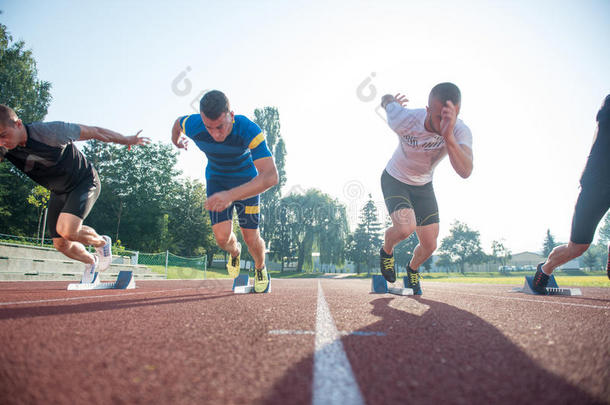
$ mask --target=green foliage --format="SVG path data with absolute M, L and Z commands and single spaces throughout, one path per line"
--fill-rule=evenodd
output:
M 29 195 L 36 185 L 36 184 L 20 171 L 14 167 L 11 163 L 5 161 L 0 163 L 0 229 L 2 229 L 2 233 L 20 236 L 36 236 L 37 229 L 38 215 L 37 208 L 27 203 Z
M 171 198 L 171 202 L 168 207 L 169 219 L 169 223 L 168 228 L 172 237 L 172 244 L 166 248 L 183 256 L 198 256 L 207 255 L 210 262 L 213 255 L 220 250 L 215 242 L 209 217 L 204 207 L 206 198 L 205 188 L 199 181 L 184 180 L 179 184 Z
M 100 196 L 87 221 L 100 233 L 112 235 L 114 239 L 121 239 L 130 249 L 151 252 L 159 251 L 171 244 L 171 237 L 166 233 L 170 218 L 164 219 L 164 215 L 169 210 L 171 198 L 179 187 L 175 177 L 179 174 L 175 168 L 177 152 L 169 145 L 159 143 L 146 146 L 135 147 L 129 150 L 123 146 L 95 141 L 89 141 L 83 149 L 84 154 L 98 169 L 102 185 Z
M 606 245 L 610 244 L 610 213 L 609 211 L 606 215 L 598 232 L 599 238 L 599 242 Z
M 311 189 L 302 194 L 292 194 L 282 199 L 278 212 L 280 216 L 278 219 L 281 226 L 288 232 L 281 237 L 291 239 L 274 245 L 275 255 L 288 259 L 293 252 L 297 257 L 297 270 L 302 271 L 307 268 L 311 269 L 313 265 L 312 260 L 312 252 L 315 243 L 320 247 L 320 260 L 322 264 L 334 264 L 341 265 L 344 261 L 345 242 L 348 230 L 345 208 L 336 200 L 318 190 Z
M 498 241 L 492 241 L 492 255 L 491 257 L 494 262 L 500 263 L 504 266 L 508 264 L 508 263 L 512 258 L 512 253 L 502 242 Z
M 453 264 L 457 265 L 461 273 L 464 273 L 466 264 L 474 264 L 479 263 L 485 260 L 486 256 L 482 250 L 480 243 L 480 237 L 479 232 L 471 229 L 465 224 L 455 220 L 450 230 L 450 235 L 443 239 L 439 250 L 444 264 Z
M 0 103 L 10 106 L 24 122 L 42 121 L 46 115 L 51 98 L 50 90 L 51 84 L 46 81 L 38 80 L 36 63 L 30 50 L 25 49 L 25 44 L 22 40 L 12 43 L 12 38 L 4 25 L 0 24 Z
M 47 206 L 48 202 L 50 198 L 50 191 L 40 185 L 36 185 L 32 190 L 30 194 L 27 199 L 28 203 L 36 207 L 38 211 L 38 223 L 37 238 L 40 234 L 40 230 L 44 211 Z M 45 237 L 41 234 L 41 238 Z
M 261 218 L 260 230 L 262 236 L 265 241 L 270 241 L 285 238 L 285 235 L 277 235 L 277 225 L 281 218 L 279 217 L 281 210 L 280 205 L 281 193 L 281 189 L 287 182 L 285 165 L 286 163 L 286 146 L 281 134 L 281 128 L 278 108 L 267 106 L 261 109 L 255 109 L 254 114 L 254 121 L 262 130 L 266 137 L 266 142 L 268 147 L 273 154 L 279 177 L 278 184 L 268 190 L 260 196 Z
M 350 242 L 348 256 L 355 264 L 358 275 L 361 270 L 361 266 L 364 265 L 368 273 L 374 267 L 379 255 L 379 250 L 382 244 L 382 228 L 377 215 L 377 209 L 369 193 L 369 198 L 365 205 L 361 210 L 360 221 L 354 233 L 351 237 Z
M 555 240 L 550 231 L 550 229 L 547 229 L 547 233 L 543 244 L 542 254 L 544 257 L 548 257 L 548 256 L 554 248 L 558 245 L 555 241 Z
M 41 120 L 46 116 L 49 103 L 51 99 L 50 90 L 51 86 L 49 82 L 38 80 L 36 64 L 31 52 L 25 49 L 25 45 L 23 41 L 12 43 L 12 38 L 4 25 L 0 23 L 0 103 L 5 104 L 13 108 L 20 118 L 26 123 Z M 3 232 L 18 235 L 34 235 L 37 231 L 37 216 L 36 208 L 27 203 L 28 197 L 35 186 L 34 182 L 7 162 L 0 162 L 0 228 Z
M 605 269 L 607 264 L 607 260 L 608 248 L 606 244 L 602 243 L 596 244 L 591 244 L 587 250 L 581 257 L 581 266 L 589 270 L 601 270 Z

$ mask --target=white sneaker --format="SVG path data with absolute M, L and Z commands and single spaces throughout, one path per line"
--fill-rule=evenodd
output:
M 99 265 L 97 271 L 104 271 L 109 268 L 112 261 L 112 245 L 111 238 L 106 235 L 101 236 L 106 241 L 105 245 L 96 249 L 97 254 L 99 257 Z
M 81 280 L 81 284 L 90 284 L 95 282 L 99 282 L 98 272 L 97 274 L 99 260 L 94 254 L 94 264 L 85 264 L 85 270 Z

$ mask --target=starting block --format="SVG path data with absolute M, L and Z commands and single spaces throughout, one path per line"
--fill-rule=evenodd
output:
M 254 286 L 249 283 L 249 277 L 247 274 L 243 274 L 234 279 L 232 289 L 235 294 L 255 293 Z M 268 289 L 265 293 L 271 293 L 271 278 L 270 280 Z
M 522 288 L 515 288 L 511 291 L 516 292 L 522 292 L 527 294 L 540 295 L 552 295 L 575 296 L 582 296 L 581 290 L 577 288 L 560 288 L 557 283 L 554 276 L 551 274 L 547 285 L 545 294 L 540 294 L 534 291 L 532 286 L 534 276 L 525 276 L 525 282 Z
M 100 282 L 101 275 L 97 272 L 95 273 L 93 282 L 89 283 L 72 283 L 68 285 L 67 290 L 79 291 L 86 290 L 111 289 L 135 289 L 136 287 L 134 276 L 132 271 L 120 271 L 115 282 Z
M 373 275 L 371 285 L 371 292 L 381 294 L 385 293 L 389 293 L 397 295 L 414 295 L 413 289 L 409 288 L 392 287 L 388 287 L 388 283 L 386 279 L 381 275 Z M 406 285 L 407 283 L 406 277 L 403 277 L 403 285 Z

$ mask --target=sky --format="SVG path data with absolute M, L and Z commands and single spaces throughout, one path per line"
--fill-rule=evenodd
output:
M 399 140 L 387 125 L 378 104 L 383 93 L 407 94 L 410 108 L 425 108 L 430 89 L 439 82 L 452 81 L 462 89 L 461 118 L 473 133 L 474 173 L 466 180 L 456 175 L 447 158 L 436 168 L 434 183 L 441 219 L 440 239 L 448 235 L 452 222 L 459 220 L 480 233 L 483 249 L 490 253 L 492 240 L 502 241 L 513 253 L 540 251 L 548 228 L 557 241 L 568 241 L 579 179 L 594 137 L 596 112 L 610 89 L 610 52 L 606 51 L 610 30 L 610 1 L 381 1 L 195 1 L 108 1 L 102 2 L 12 0 L 0 2 L 0 20 L 16 40 L 24 40 L 36 60 L 39 78 L 51 82 L 53 98 L 46 119 L 101 126 L 129 135 L 140 129 L 155 142 L 170 142 L 170 129 L 176 117 L 198 112 L 198 100 L 207 89 L 220 89 L 228 95 L 235 113 L 253 118 L 253 110 L 267 106 L 277 106 L 287 151 L 287 193 L 315 187 L 345 203 L 352 227 L 357 223 L 360 210 L 371 195 L 382 219 L 386 216 L 379 179 Z M 204 181 L 205 156 L 193 145 L 179 154 L 179 167 L 186 176 Z

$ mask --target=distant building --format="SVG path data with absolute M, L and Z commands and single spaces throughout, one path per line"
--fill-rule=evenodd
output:
M 513 254 L 511 259 L 508 264 L 512 266 L 516 266 L 518 267 L 526 265 L 536 265 L 541 262 L 545 261 L 546 258 L 541 255 L 537 253 L 529 252 L 520 252 L 522 253 Z

